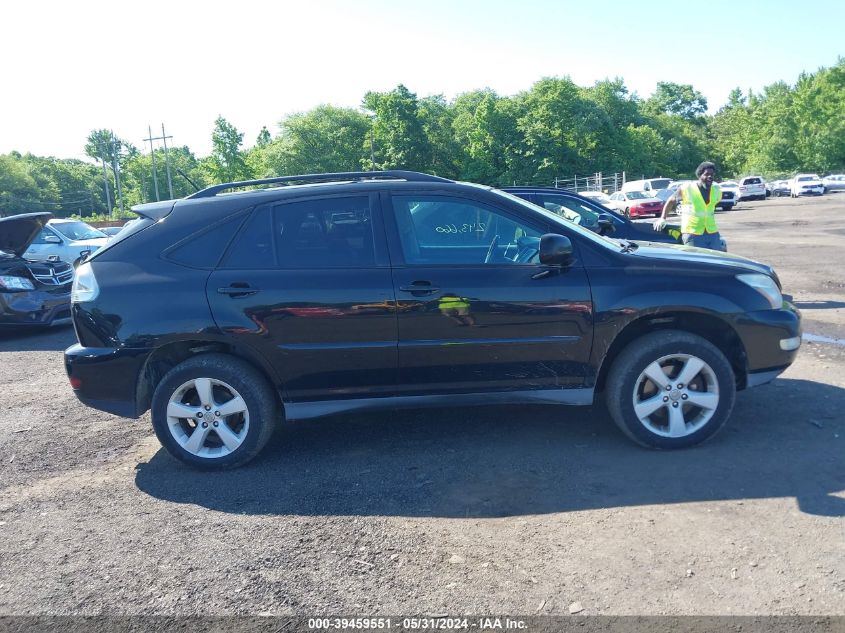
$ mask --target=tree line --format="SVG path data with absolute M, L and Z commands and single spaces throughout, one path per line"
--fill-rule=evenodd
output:
M 442 95 L 419 97 L 401 84 L 389 92 L 367 92 L 359 109 L 324 105 L 281 119 L 275 137 L 265 126 L 251 148 L 243 149 L 244 134 L 222 116 L 214 123 L 211 155 L 199 158 L 185 145 L 143 154 L 138 148 L 104 130 L 93 130 L 86 139 L 85 153 L 97 163 L 14 153 L 0 156 L 0 215 L 46 210 L 60 216 L 102 214 L 142 202 L 181 197 L 209 184 L 291 174 L 390 169 L 407 169 L 496 186 L 519 184 L 552 185 L 557 177 L 626 171 L 630 178 L 657 176 L 688 178 L 702 160 L 715 160 L 722 176 L 761 175 L 768 178 L 786 177 L 799 171 L 826 173 L 845 170 L 845 58 L 834 66 L 801 75 L 793 86 L 779 81 L 756 93 L 733 90 L 725 107 L 707 116 L 707 100 L 691 85 L 659 82 L 653 95 L 645 99 L 630 93 L 620 78 L 604 80 L 581 88 L 568 78 L 542 78 L 527 91 L 504 97 L 489 89 L 475 90 L 448 101 Z

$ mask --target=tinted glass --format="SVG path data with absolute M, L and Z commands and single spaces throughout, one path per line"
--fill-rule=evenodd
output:
M 371 213 L 368 197 L 338 197 L 282 204 L 257 210 L 234 242 L 224 262 L 224 267 L 241 269 L 296 268 L 356 267 L 373 265 L 375 260 Z
M 216 266 L 230 241 L 245 217 L 243 213 L 239 214 L 202 230 L 177 244 L 168 250 L 165 255 L 170 260 L 191 267 L 209 269 Z M 130 235 L 153 223 L 151 220 L 142 219 L 125 228 L 120 235 L 114 238 L 115 242 L 121 241 Z

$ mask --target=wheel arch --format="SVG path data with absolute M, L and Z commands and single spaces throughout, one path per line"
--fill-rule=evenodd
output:
M 279 411 L 284 411 L 284 404 L 281 395 L 282 386 L 279 376 L 267 359 L 251 348 L 218 340 L 189 339 L 169 342 L 156 348 L 146 360 L 139 374 L 136 390 L 136 405 L 139 415 L 149 410 L 156 387 L 169 370 L 190 358 L 204 354 L 217 353 L 230 355 L 248 363 L 264 376 L 272 388 Z
M 693 312 L 673 311 L 673 312 L 644 316 L 629 322 L 614 339 L 605 354 L 598 373 L 596 383 L 596 392 L 604 391 L 608 373 L 616 358 L 630 343 L 647 334 L 663 330 L 677 330 L 700 336 L 714 345 L 725 355 L 735 374 L 737 390 L 745 389 L 747 381 L 747 358 L 745 348 L 737 332 L 723 320 L 712 314 Z

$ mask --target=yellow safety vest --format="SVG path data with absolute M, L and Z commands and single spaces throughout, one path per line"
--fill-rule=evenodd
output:
M 705 203 L 698 183 L 690 183 L 680 188 L 681 202 L 679 210 L 681 217 L 681 233 L 700 235 L 705 232 L 714 234 L 718 231 L 715 220 L 715 207 L 721 201 L 722 195 L 721 189 L 715 184 L 711 185 L 710 198 L 709 202 Z
M 444 296 L 439 299 L 439 307 L 441 310 L 448 309 L 452 309 L 469 308 L 470 303 L 463 298 L 455 296 Z

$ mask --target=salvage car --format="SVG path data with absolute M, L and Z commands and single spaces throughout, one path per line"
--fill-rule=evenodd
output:
M 23 255 L 30 243 L 38 234 L 52 215 L 45 212 L 24 214 L 0 218 L 0 330 L 6 330 L 65 325 L 71 323 L 70 296 L 74 271 L 69 264 L 61 262 L 36 262 L 25 259 Z
M 71 386 L 80 401 L 96 409 L 135 419 L 150 409 L 153 428 L 164 448 L 178 460 L 201 469 L 233 468 L 252 460 L 268 442 L 278 421 L 312 418 L 353 410 L 534 403 L 588 405 L 603 397 L 614 422 L 634 443 L 661 449 L 689 447 L 712 437 L 729 419 L 738 391 L 772 381 L 794 361 L 801 341 L 800 313 L 781 295 L 780 282 L 770 267 L 738 256 L 684 246 L 607 239 L 520 198 L 492 188 L 414 172 L 388 171 L 291 176 L 213 185 L 184 199 L 133 206 L 140 219 L 80 265 L 74 281 L 72 313 L 78 342 L 64 351 L 65 366 Z

